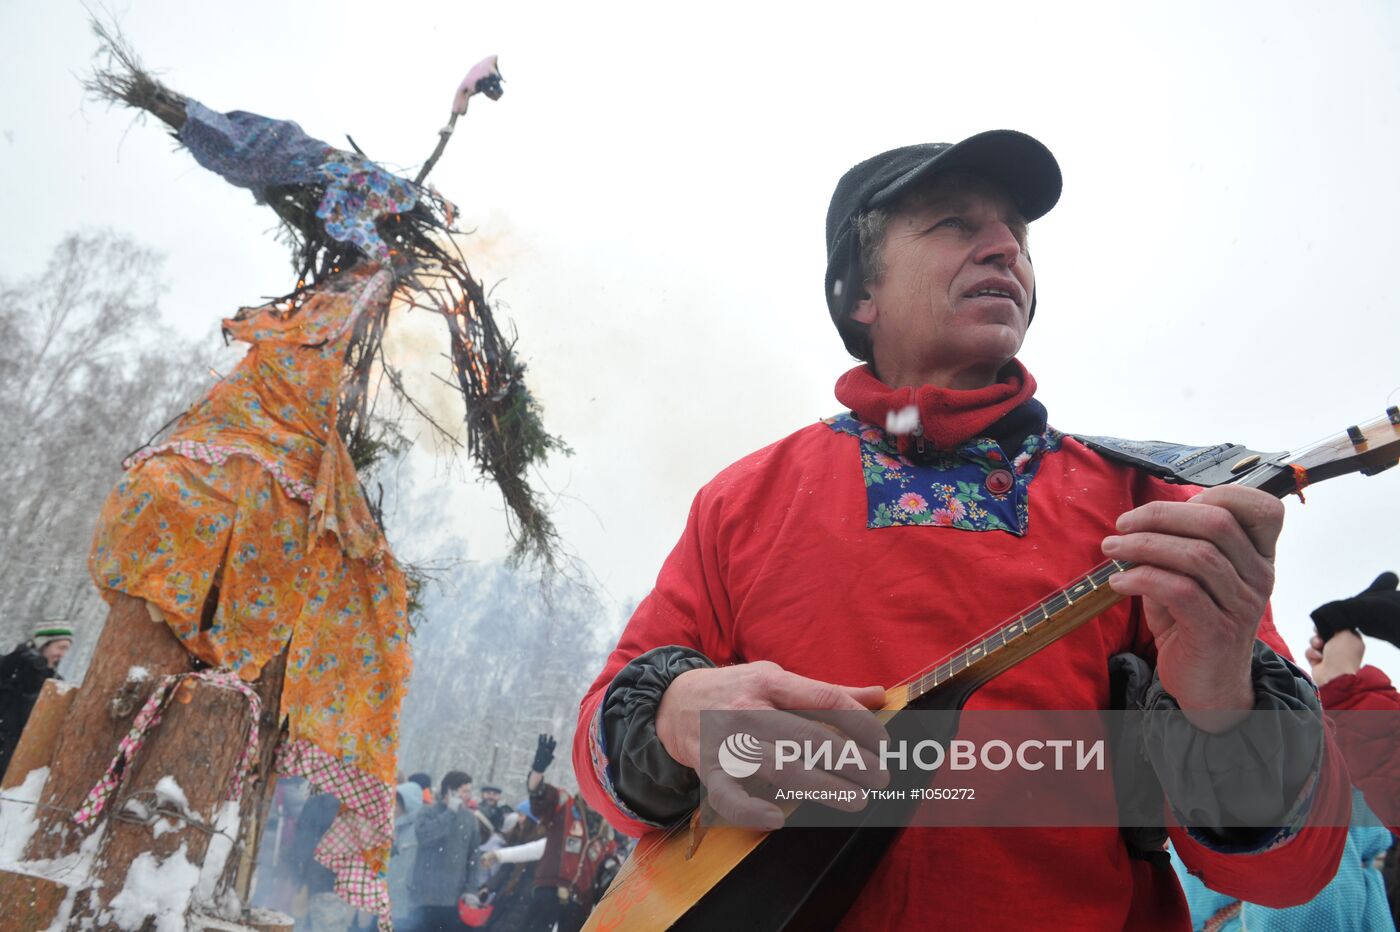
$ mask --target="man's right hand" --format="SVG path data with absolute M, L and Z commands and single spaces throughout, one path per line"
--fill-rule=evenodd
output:
M 773 802 L 750 796 L 739 783 L 717 766 L 700 766 L 700 712 L 724 711 L 759 713 L 765 731 L 796 740 L 825 741 L 834 735 L 822 722 L 838 725 L 862 750 L 867 767 L 829 771 L 788 768 L 783 774 L 774 773 L 770 754 L 757 776 L 770 783 L 794 789 L 858 790 L 863 787 L 882 788 L 888 784 L 888 774 L 876 764 L 875 753 L 886 734 L 880 721 L 868 712 L 884 707 L 886 690 L 881 686 L 851 687 L 822 682 L 785 671 L 775 663 L 764 661 L 709 669 L 690 670 L 677 677 L 664 692 L 656 716 L 657 736 L 670 757 L 695 771 L 708 791 L 708 803 L 718 814 L 735 823 L 771 829 L 781 827 L 785 816 Z M 836 807 L 858 809 L 864 804 L 832 803 Z

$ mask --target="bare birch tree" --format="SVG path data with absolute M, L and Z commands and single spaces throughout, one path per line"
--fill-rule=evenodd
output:
M 0 279 L 0 471 L 0 635 L 0 651 L 11 650 L 37 623 L 61 617 L 79 633 L 73 652 L 63 668 L 72 679 L 85 669 L 106 611 L 87 573 L 87 558 L 100 506 L 121 473 L 120 461 L 197 398 L 210 379 L 211 354 L 172 334 L 158 313 L 161 257 L 118 233 L 96 232 L 69 235 L 56 247 L 43 273 L 24 280 Z

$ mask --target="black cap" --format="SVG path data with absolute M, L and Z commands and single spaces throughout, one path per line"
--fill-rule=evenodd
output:
M 480 793 L 494 792 L 499 794 L 503 792 L 502 788 L 492 785 L 485 785 L 480 788 Z
M 1059 166 L 1047 147 L 1030 136 L 1011 130 L 993 130 L 973 136 L 956 144 L 938 143 L 913 145 L 890 150 L 859 163 L 842 176 L 833 194 L 826 220 L 827 267 L 825 287 L 828 306 L 833 319 L 852 353 L 860 356 L 844 323 L 856 296 L 860 293 L 860 258 L 855 223 L 860 213 L 894 203 L 900 196 L 936 174 L 949 171 L 968 172 L 998 184 L 1008 193 L 1027 222 L 1036 220 L 1048 212 L 1060 198 L 1062 180 Z

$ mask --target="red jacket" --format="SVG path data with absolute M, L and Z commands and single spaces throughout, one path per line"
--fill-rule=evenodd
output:
M 1336 739 L 1354 784 L 1361 790 L 1368 804 L 1394 833 L 1400 836 L 1400 748 L 1396 741 L 1396 712 L 1400 711 L 1400 695 L 1384 672 L 1367 664 L 1356 673 L 1335 677 L 1319 689 L 1323 705 L 1336 728 Z
M 546 782 L 530 794 L 531 811 L 535 813 L 546 833 L 546 847 L 534 877 L 535 886 L 570 887 L 575 900 L 586 908 L 591 907 L 593 883 L 598 870 L 606 859 L 616 848 L 616 843 L 603 825 L 603 831 L 590 833 L 586 821 L 576 810 L 573 796 Z
M 847 685 L 896 685 L 1104 561 L 1099 546 L 1120 514 L 1150 500 L 1184 500 L 1197 490 L 1169 485 L 1106 460 L 1075 441 L 1049 431 L 1050 445 L 1027 464 L 1007 450 L 999 462 L 1016 468 L 1018 494 L 1033 490 L 1024 534 L 933 526 L 877 527 L 864 476 L 862 438 L 818 422 L 737 462 L 700 490 L 682 537 L 663 565 L 653 592 L 640 604 L 581 706 L 573 759 L 582 794 L 621 831 L 634 836 L 654 828 L 625 811 L 610 793 L 597 717 L 610 681 L 628 661 L 655 646 L 675 644 L 697 649 L 720 665 L 766 659 L 800 675 Z M 1117 827 L 996 829 L 906 828 L 872 877 L 841 928 L 980 928 L 1187 929 L 1190 917 L 1175 876 L 1129 857 Z M 1109 704 L 1108 659 L 1125 650 L 1156 658 L 1137 599 L 1124 602 L 987 684 L 972 696 L 968 709 L 1103 709 Z M 1171 837 L 1187 866 L 1213 888 L 1268 906 L 1305 902 L 1335 874 L 1346 829 L 1306 828 L 1270 851 L 1231 855 L 1212 851 L 1176 829 Z M 1345 825 L 1349 794 L 1345 772 L 1330 744 L 1311 809 Z M 1267 613 L 1259 634 L 1279 654 L 1288 655 Z M 923 397 L 915 399 L 925 419 L 936 416 Z

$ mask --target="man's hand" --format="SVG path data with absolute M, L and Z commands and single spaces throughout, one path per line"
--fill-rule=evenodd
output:
M 1305 657 L 1310 666 L 1314 682 L 1319 687 L 1339 676 L 1356 673 L 1360 670 L 1365 651 L 1364 640 L 1354 630 L 1340 630 L 1324 643 L 1322 637 L 1314 634 L 1305 653 Z
M 1225 486 L 1205 490 L 1186 502 L 1153 502 L 1122 515 L 1116 524 L 1121 536 L 1108 536 L 1101 546 L 1108 557 L 1138 565 L 1110 578 L 1110 585 L 1118 594 L 1143 597 L 1145 618 L 1158 648 L 1157 670 L 1163 685 L 1195 726 L 1214 733 L 1230 729 L 1253 708 L 1251 661 L 1257 629 L 1268 602 L 1274 582 L 1273 560 L 1284 513 L 1283 504 L 1267 493 L 1242 487 Z
M 752 714 L 760 741 L 776 736 L 815 743 L 831 739 L 834 734 L 822 722 L 839 725 L 862 750 L 866 769 L 849 767 L 835 772 L 790 768 L 779 774 L 773 771 L 771 753 L 766 753 L 758 778 L 786 788 L 847 790 L 888 785 L 888 775 L 879 767 L 874 752 L 886 736 L 882 724 L 868 712 L 884 706 L 885 688 L 838 686 L 789 673 L 774 663 L 763 661 L 717 668 L 689 670 L 676 678 L 663 694 L 656 717 L 657 736 L 672 759 L 696 771 L 708 791 L 708 803 L 722 816 L 736 823 L 773 829 L 783 826 L 784 815 L 776 804 L 750 796 L 739 783 L 719 769 L 717 761 L 703 767 L 700 758 L 700 712 L 729 711 Z M 792 709 L 800 714 L 783 714 Z

